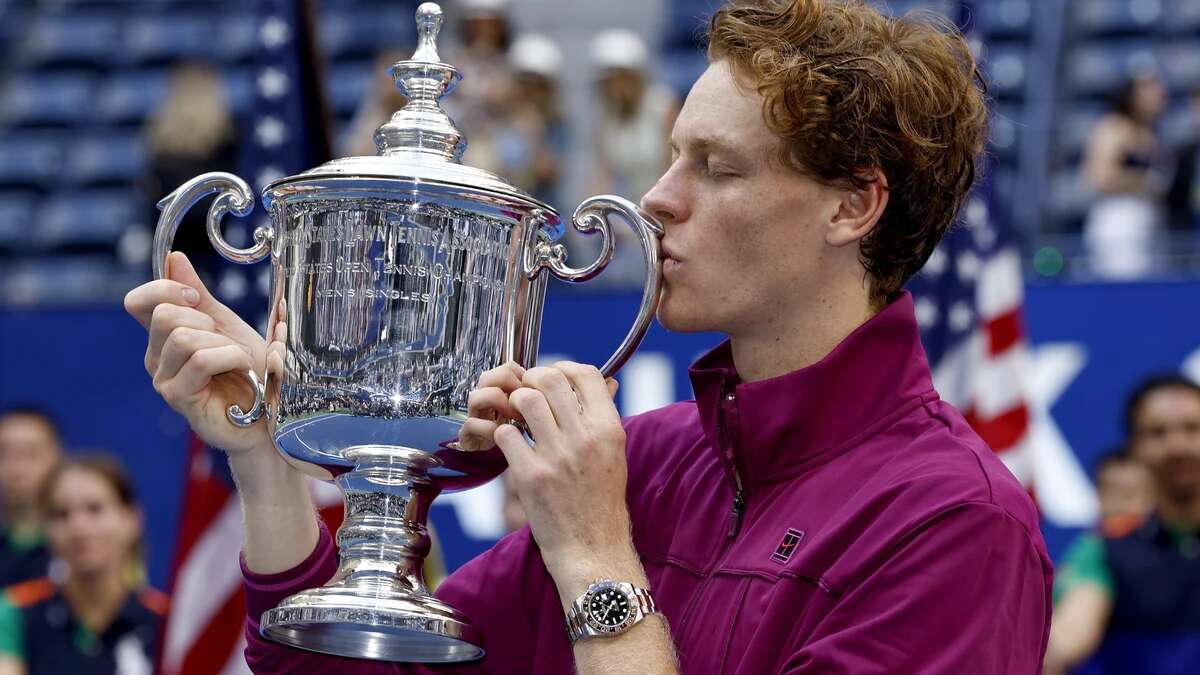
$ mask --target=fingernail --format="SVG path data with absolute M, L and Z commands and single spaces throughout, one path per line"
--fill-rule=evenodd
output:
M 183 290 L 182 293 L 183 299 L 188 303 L 193 305 L 198 303 L 200 299 L 199 293 L 195 289 L 188 287 Z

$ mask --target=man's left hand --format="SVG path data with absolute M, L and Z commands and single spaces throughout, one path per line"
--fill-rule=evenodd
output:
M 513 481 L 546 564 L 566 605 L 585 590 L 590 582 L 599 577 L 643 576 L 630 536 L 630 522 L 626 501 L 627 470 L 624 429 L 613 401 L 617 382 L 604 379 L 596 367 L 561 361 L 550 367 L 531 368 L 522 376 L 522 386 L 511 393 L 508 399 L 524 420 L 535 444 L 531 445 L 515 425 L 503 425 L 495 431 L 495 441 L 508 460 Z

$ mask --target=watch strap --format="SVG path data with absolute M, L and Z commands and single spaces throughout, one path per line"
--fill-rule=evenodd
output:
M 658 613 L 657 606 L 650 592 L 627 582 L 615 583 L 632 599 L 630 610 L 634 617 L 628 626 L 617 632 L 600 632 L 593 629 L 588 623 L 586 602 L 596 586 L 602 583 L 613 583 L 608 580 L 601 580 L 594 583 L 578 598 L 571 605 L 566 618 L 566 628 L 569 639 L 572 645 L 582 638 L 597 636 L 612 636 L 621 634 L 651 614 Z

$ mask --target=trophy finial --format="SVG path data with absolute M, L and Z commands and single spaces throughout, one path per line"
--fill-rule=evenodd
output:
M 461 76 L 453 66 L 443 63 L 437 51 L 436 41 L 443 19 L 441 6 L 432 2 L 420 4 L 416 11 L 418 38 L 417 48 L 411 58 L 392 65 L 390 72 L 397 86 L 408 99 L 407 105 L 376 131 L 374 138 L 379 154 L 385 156 L 407 153 L 419 153 L 436 158 L 456 162 L 460 160 L 465 149 L 465 139 L 439 104 L 439 99 L 454 88 Z
M 437 63 L 441 61 L 437 51 L 436 40 L 440 31 L 443 19 L 443 13 L 441 8 L 437 3 L 427 2 L 420 5 L 416 11 L 418 41 L 416 50 L 411 60 Z

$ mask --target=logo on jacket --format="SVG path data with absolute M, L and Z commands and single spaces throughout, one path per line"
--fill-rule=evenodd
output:
M 786 532 L 770 559 L 776 562 L 782 564 L 786 563 L 790 558 L 804 537 L 804 532 L 789 528 Z

